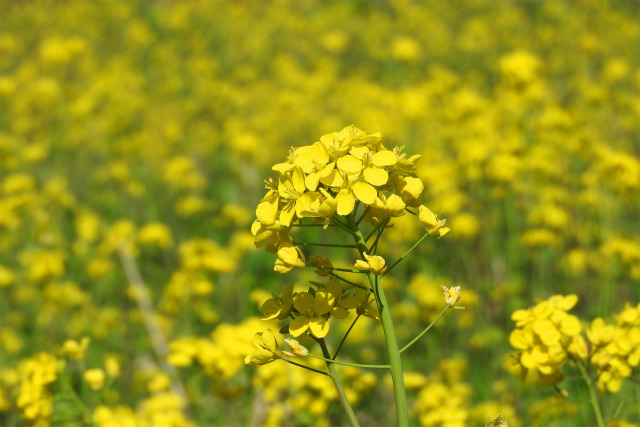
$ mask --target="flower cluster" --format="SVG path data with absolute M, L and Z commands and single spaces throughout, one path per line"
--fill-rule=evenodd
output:
M 48 426 L 53 413 L 53 399 L 48 389 L 48 385 L 55 382 L 58 377 L 58 360 L 53 356 L 47 353 L 40 353 L 24 361 L 19 368 L 21 380 L 19 394 L 17 398 L 17 405 L 25 419 L 31 426 Z
M 584 354 L 585 345 L 584 340 L 580 335 L 581 329 L 581 324 L 578 318 L 567 313 L 577 303 L 578 299 L 576 295 L 555 295 L 545 301 L 541 301 L 535 306 L 526 310 L 516 310 L 511 317 L 516 323 L 516 328 L 510 335 L 509 339 L 512 346 L 518 350 L 518 362 L 525 376 L 529 371 L 536 372 L 543 383 L 553 385 L 562 380 L 563 376 L 559 369 L 566 363 L 569 354 L 579 357 Z
M 381 133 L 369 134 L 353 126 L 349 126 L 340 131 L 325 135 L 313 144 L 292 149 L 284 163 L 276 164 L 272 169 L 280 174 L 277 181 L 271 180 L 267 182 L 267 192 L 256 209 L 257 218 L 251 229 L 255 239 L 255 245 L 278 254 L 274 269 L 282 274 L 306 265 L 306 258 L 290 236 L 291 227 L 308 217 L 313 223 L 320 223 L 327 227 L 335 215 L 344 216 L 351 214 L 360 203 L 367 207 L 364 220 L 376 226 L 385 219 L 404 215 L 407 208 L 420 207 L 420 220 L 424 222 L 430 233 L 442 236 L 449 232 L 440 219 L 419 203 L 425 184 L 415 175 L 415 163 L 422 156 L 418 155 L 407 157 L 401 146 L 389 150 L 383 145 Z M 370 264 L 372 271 L 377 268 L 376 274 L 381 274 L 383 267 L 374 267 Z
M 349 310 L 355 310 L 357 314 L 379 320 L 378 310 L 373 299 L 373 295 L 365 290 L 347 284 L 343 285 L 335 281 L 321 282 L 311 282 L 312 286 L 307 291 L 295 292 L 293 285 L 286 286 L 282 294 L 275 294 L 262 305 L 261 310 L 265 316 L 264 320 L 293 318 L 288 326 L 288 332 L 295 337 L 301 336 L 306 332 L 317 338 L 323 338 L 329 333 L 329 318 L 346 319 L 349 315 Z
M 539 302 L 536 306 L 527 310 L 516 310 L 511 317 L 516 323 L 516 328 L 510 335 L 511 345 L 517 349 L 518 365 L 524 376 L 529 371 L 535 371 L 544 384 L 556 385 L 563 377 L 560 369 L 569 357 L 577 363 L 588 363 L 594 366 L 599 390 L 617 394 L 624 380 L 632 375 L 634 369 L 640 365 L 640 304 L 632 306 L 627 303 L 623 311 L 615 316 L 615 323 L 609 324 L 599 317 L 594 319 L 586 330 L 586 341 L 580 333 L 582 328 L 578 318 L 567 313 L 577 302 L 577 297 L 573 295 L 565 296 L 555 295 L 548 300 Z
M 589 360 L 596 367 L 597 382 L 598 388 L 602 391 L 606 390 L 612 393 L 617 393 L 620 389 L 624 379 L 630 377 L 634 369 L 640 365 L 640 303 L 636 307 L 627 304 L 622 312 L 615 316 L 615 323 L 609 325 L 601 318 L 594 319 L 586 332 L 588 340 L 592 347 Z

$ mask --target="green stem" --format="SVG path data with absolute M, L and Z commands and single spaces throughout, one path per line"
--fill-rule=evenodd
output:
M 368 242 L 374 234 L 375 234 L 383 227 L 383 223 L 382 222 L 376 226 L 364 239 L 365 242 Z
M 334 361 L 328 360 L 326 363 L 329 371 L 329 375 L 331 378 L 337 391 L 342 405 L 351 426 L 354 427 L 359 427 L 359 423 L 349 402 L 337 372 Z M 325 343 L 324 339 L 317 339 L 325 358 L 329 359 L 330 355 Z
M 370 207 L 371 206 L 365 206 L 365 207 L 363 211 L 361 217 L 355 222 L 359 225 L 366 215 Z
M 299 367 L 324 375 L 328 376 L 330 375 L 326 372 L 321 371 L 301 364 L 287 359 L 281 359 L 286 362 Z
M 372 292 L 372 290 L 362 285 L 348 280 L 332 272 L 328 272 L 329 275 L 350 285 L 359 288 L 368 292 Z
M 390 218 L 386 218 L 382 223 L 382 228 L 380 228 L 377 234 L 376 238 L 374 242 L 369 249 L 369 252 L 366 252 L 370 255 L 376 253 L 379 240 L 385 227 L 386 227 L 390 220 Z
M 402 353 L 410 347 L 421 338 L 424 334 L 430 330 L 430 329 L 450 307 L 448 304 L 443 310 L 430 325 L 429 325 L 417 336 L 410 342 L 401 349 L 400 348 L 400 353 Z
M 394 267 L 411 253 L 425 238 L 429 236 L 428 232 L 427 232 L 406 252 L 390 266 L 389 267 L 382 276 L 383 276 L 389 273 Z
M 594 386 L 594 384 L 589 377 L 587 372 L 585 368 L 581 362 L 576 360 L 576 365 L 577 365 L 582 377 L 586 384 L 589 391 L 590 399 L 591 406 L 595 416 L 598 427 L 603 427 L 605 426 Z
M 364 368 L 379 369 L 388 369 L 391 367 L 388 365 L 377 365 L 361 364 L 345 362 L 337 361 L 333 359 L 320 357 L 309 353 L 306 356 L 322 360 L 328 363 L 332 363 L 340 365 L 356 367 Z
M 387 301 L 382 286 L 377 286 L 377 300 L 379 305 L 378 309 L 380 313 L 386 344 L 394 390 L 398 423 L 400 427 L 409 427 L 408 409 L 403 374 L 402 363 L 396 337 L 392 319 Z M 363 253 L 367 251 L 367 245 L 355 221 L 353 214 L 346 217 L 348 226 L 352 232 L 361 257 L 364 259 Z M 372 288 L 376 289 L 376 277 L 370 272 L 368 276 Z

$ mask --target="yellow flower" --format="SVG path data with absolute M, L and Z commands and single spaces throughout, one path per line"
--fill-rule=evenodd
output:
M 289 326 L 289 331 L 295 338 L 309 330 L 314 337 L 321 338 L 326 336 L 329 330 L 329 324 L 324 316 L 330 312 L 336 303 L 338 296 L 330 290 L 325 288 L 316 290 L 315 295 L 307 292 L 303 292 L 299 293 L 294 296 L 293 304 L 295 308 L 299 313 L 293 320 Z
M 143 226 L 138 233 L 138 241 L 143 244 L 153 245 L 162 248 L 170 248 L 173 244 L 173 240 L 170 228 L 160 222 L 152 222 Z
M 287 338 L 283 341 L 290 347 L 291 351 L 283 351 L 282 353 L 290 357 L 304 357 L 308 355 L 308 349 L 301 345 L 297 342 L 299 341 Z
M 76 360 L 80 360 L 84 359 L 86 351 L 90 343 L 90 337 L 83 337 L 80 342 L 73 340 L 68 340 L 64 342 L 60 352 L 62 355 L 67 356 L 71 358 Z
M 354 267 L 361 270 L 367 270 L 371 271 L 374 275 L 382 275 L 387 269 L 384 258 L 376 255 L 370 256 L 366 252 L 362 254 L 366 260 L 357 260 Z
M 104 387 L 105 379 L 105 372 L 101 369 L 89 369 L 84 372 L 83 378 L 89 385 L 92 390 L 97 391 Z
M 406 205 L 402 199 L 398 195 L 394 194 L 391 195 L 387 198 L 382 192 L 378 192 L 378 196 L 367 212 L 365 219 L 373 225 L 378 225 L 383 219 L 391 217 L 398 217 L 404 215 Z
M 280 247 L 277 252 L 278 258 L 275 263 L 274 270 L 280 273 L 288 273 L 294 268 L 303 268 L 306 264 L 305 257 L 300 248 L 288 243 Z
M 610 343 L 614 338 L 615 329 L 613 325 L 607 325 L 602 318 L 598 317 L 592 321 L 591 327 L 586 331 L 587 336 L 592 345 L 597 348 L 599 347 L 603 347 Z
M 246 356 L 244 360 L 245 364 L 258 365 L 262 365 L 270 363 L 281 358 L 280 351 L 276 338 L 271 330 L 267 330 L 267 331 L 256 333 L 253 340 L 253 344 L 257 349 L 250 355 Z
M 449 288 L 442 286 L 443 293 L 445 297 L 445 300 L 448 306 L 457 309 L 464 309 L 464 307 L 456 306 L 457 302 L 459 301 L 461 297 L 460 286 L 453 286 Z
M 289 316 L 293 299 L 293 285 L 287 285 L 282 295 L 283 296 L 274 295 L 262 305 L 261 310 L 265 316 L 262 320 L 283 319 Z
M 419 210 L 419 219 L 425 226 L 427 230 L 430 235 L 438 235 L 438 238 L 443 237 L 448 234 L 450 230 L 448 227 L 444 227 L 446 220 L 444 219 L 440 219 L 429 209 L 425 205 L 420 205 Z

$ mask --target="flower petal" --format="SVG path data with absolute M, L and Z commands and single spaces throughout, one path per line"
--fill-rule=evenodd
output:
M 314 336 L 318 338 L 322 338 L 326 336 L 329 330 L 329 325 L 327 321 L 324 317 L 318 316 L 319 317 L 314 317 L 310 319 L 308 325 L 309 329 Z
M 309 318 L 305 315 L 300 315 L 291 321 L 289 328 L 289 332 L 292 336 L 297 337 L 301 335 L 308 330 L 309 326 Z
M 351 187 L 355 195 L 359 200 L 368 205 L 373 204 L 377 197 L 377 193 L 374 187 L 367 183 L 363 182 L 356 182 Z

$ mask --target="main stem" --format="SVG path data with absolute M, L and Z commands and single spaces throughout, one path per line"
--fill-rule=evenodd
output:
M 382 286 L 376 286 L 376 278 L 371 272 L 368 276 L 372 288 L 376 294 L 386 343 L 395 396 L 398 425 L 401 427 L 409 427 L 409 422 L 408 412 L 401 357 L 388 304 Z M 357 248 L 361 256 L 364 260 L 363 253 L 367 251 L 367 245 L 352 214 L 346 217 L 349 230 L 353 233 Z

